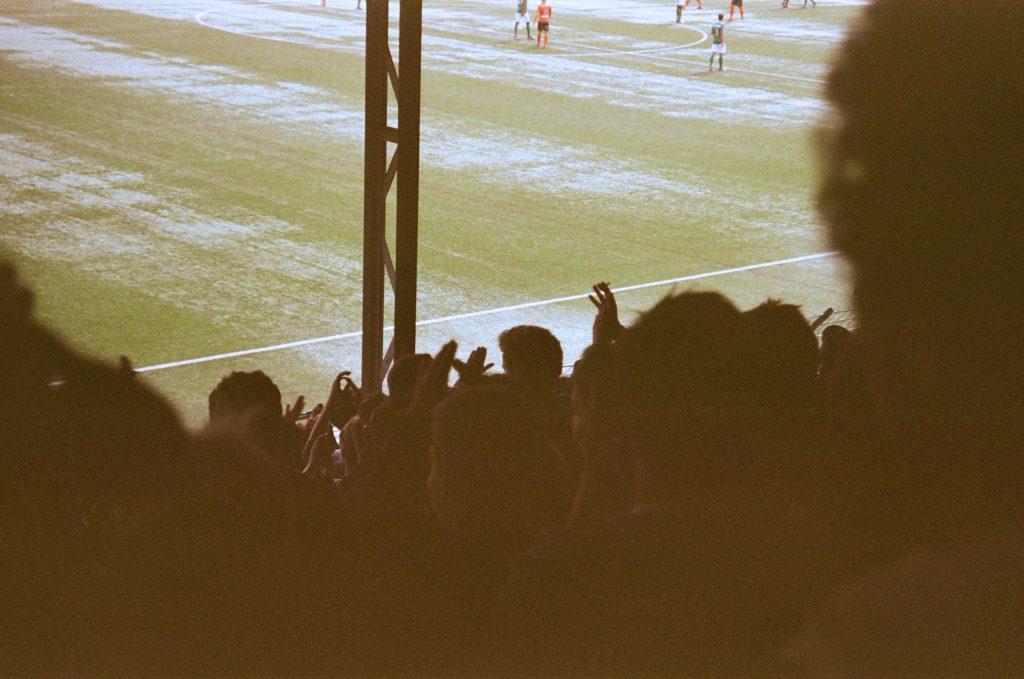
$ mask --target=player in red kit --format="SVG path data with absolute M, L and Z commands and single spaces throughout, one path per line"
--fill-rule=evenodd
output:
M 548 46 L 549 32 L 549 23 L 552 12 L 551 7 L 546 0 L 542 0 L 537 8 L 534 16 L 534 20 L 537 24 L 537 33 L 538 37 L 537 42 L 538 46 L 545 48 Z M 543 38 L 543 46 L 541 44 Z
M 743 0 L 731 0 L 730 12 L 729 15 L 728 22 L 732 22 L 735 10 L 739 7 L 740 19 L 744 20 Z

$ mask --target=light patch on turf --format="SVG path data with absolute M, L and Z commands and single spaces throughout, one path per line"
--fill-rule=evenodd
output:
M 706 67 L 685 66 L 679 70 L 691 76 L 664 74 L 633 68 L 574 60 L 570 77 L 555 82 L 545 77 L 531 77 L 531 70 L 509 62 L 484 62 L 451 58 L 445 69 L 454 74 L 481 80 L 500 80 L 514 87 L 539 93 L 568 95 L 575 98 L 600 100 L 603 104 L 663 115 L 668 117 L 707 120 L 724 120 L 739 123 L 804 126 L 817 119 L 825 110 L 825 104 L 816 97 L 798 97 L 760 88 L 744 87 L 717 81 L 703 74 Z M 453 52 L 459 41 L 444 41 L 447 53 Z
M 61 262 L 106 281 L 144 289 L 146 294 L 244 331 L 249 330 L 250 314 L 260 318 L 260 331 L 285 340 L 304 325 L 305 299 L 315 289 L 357 290 L 359 263 L 334 253 L 292 243 L 286 237 L 298 227 L 251 215 L 231 221 L 178 204 L 185 196 L 171 187 L 154 185 L 143 174 L 104 169 L 77 157 L 63 157 L 47 147 L 8 134 L 0 135 L 3 160 L 0 180 L 11 200 L 0 203 L 0 220 L 17 217 L 22 225 L 45 224 L 46 228 L 4 228 L 0 240 L 5 246 L 26 257 Z M 421 313 L 428 318 L 442 316 L 454 309 L 476 309 L 509 303 L 505 283 L 494 281 L 484 287 L 444 275 L 424 277 L 420 285 Z M 512 324 L 509 317 L 498 316 L 455 321 L 427 332 L 427 336 L 458 336 L 468 347 L 492 342 L 500 330 Z M 529 317 L 554 329 L 589 328 L 589 310 L 584 305 L 578 315 L 546 311 L 531 312 Z M 579 190 L 595 190 L 592 181 L 580 177 L 595 176 L 603 164 L 582 158 L 566 161 L 566 166 L 574 166 Z M 640 191 L 651 179 L 639 173 L 634 177 L 611 173 L 607 190 Z M 535 184 L 549 179 L 534 166 L 537 148 L 524 152 L 518 169 Z M 270 292 L 253 299 L 249 280 L 252 276 L 279 281 Z M 352 301 L 347 305 L 337 301 L 317 310 L 351 318 Z M 215 277 L 208 267 L 214 258 L 238 274 L 234 277 Z M 53 201 L 19 201 L 19 194 L 40 195 L 53 195 Z M 480 162 L 480 146 L 465 152 L 465 157 Z M 338 360 L 337 353 L 319 352 L 317 361 Z M 210 293 L 202 296 L 192 294 L 198 282 Z M 496 143 L 490 151 L 500 154 L 501 146 Z M 77 216 L 87 208 L 88 220 Z
M 678 117 L 713 119 L 725 112 L 751 123 L 804 124 L 824 110 L 817 97 L 792 97 L 758 88 L 742 87 L 732 84 L 703 82 L 699 76 L 705 68 L 668 53 L 630 56 L 629 52 L 656 49 L 671 49 L 677 45 L 669 41 L 639 40 L 627 35 L 572 30 L 570 39 L 548 52 L 510 50 L 504 40 L 496 42 L 498 34 L 507 40 L 507 31 L 495 31 L 493 18 L 485 12 L 463 10 L 457 5 L 452 8 L 424 10 L 425 35 L 423 39 L 424 69 L 429 72 L 442 72 L 480 80 L 501 80 L 518 89 L 566 94 L 580 99 L 600 99 L 603 103 Z M 261 22 L 272 21 L 260 12 L 275 13 L 276 7 L 257 6 L 256 18 L 233 12 L 231 24 L 223 24 L 224 29 L 240 34 L 284 39 L 281 29 L 269 30 Z M 335 33 L 335 25 L 350 21 L 325 15 L 288 34 L 288 41 L 321 46 L 324 32 Z M 362 52 L 362 42 L 327 40 L 332 49 Z M 675 74 L 653 74 L 648 69 L 650 61 L 680 68 Z M 820 38 L 825 44 L 834 40 L 829 26 L 817 29 Z M 820 71 L 788 71 L 790 75 L 820 76 Z M 203 20 L 222 22 L 229 12 L 220 12 Z M 601 64 L 607 60 L 634 62 L 628 65 Z M 764 64 L 764 68 L 779 70 L 780 64 Z M 558 78 L 539 75 L 558 72 Z M 700 101 L 705 105 L 693 106 L 693 101 Z M 554 70 L 548 65 L 557 59 Z
M 845 36 L 845 29 L 838 25 L 795 18 L 784 12 L 778 15 L 763 13 L 758 16 L 756 21 L 748 20 L 741 24 L 733 23 L 726 30 L 728 39 L 730 30 L 740 39 L 747 37 L 790 44 L 832 46 L 840 42 Z
M 360 143 L 363 134 L 361 104 L 301 83 L 263 82 L 258 76 L 223 67 L 192 64 L 185 59 L 150 53 L 132 54 L 130 46 L 51 29 L 11 25 L 0 28 L 0 39 L 11 45 L 17 57 L 37 66 L 55 66 L 77 74 L 101 78 L 109 85 L 161 91 L 225 109 L 300 131 L 316 123 L 315 133 Z M 633 198 L 673 205 L 682 195 L 706 198 L 717 205 L 724 201 L 700 177 L 680 169 L 667 176 L 631 159 L 610 155 L 598 147 L 581 147 L 547 142 L 541 138 L 524 140 L 521 133 L 495 125 L 468 125 L 458 117 L 435 115 L 424 118 L 422 160 L 424 167 L 474 173 L 480 181 L 529 186 L 543 185 L 549 194 L 629 195 Z M 807 124 L 816 118 L 822 107 L 816 99 L 791 97 L 764 90 L 732 86 L 595 63 L 575 63 L 573 81 L 564 88 L 571 97 L 600 99 L 603 103 L 681 118 Z M 486 80 L 500 79 L 515 84 L 517 88 L 544 92 L 552 90 L 550 79 L 523 77 L 516 63 L 479 61 L 473 58 L 474 45 L 450 41 L 434 51 L 440 55 L 462 53 L 465 58 L 445 62 L 451 71 Z M 115 195 L 127 206 L 143 206 L 156 200 L 147 194 L 119 189 Z M 82 192 L 77 198 L 83 205 L 105 200 Z M 30 167 L 33 159 L 23 159 L 15 168 Z M 204 228 L 218 228 L 207 221 Z
M 0 134 L 0 186 L 4 187 L 5 200 L 0 203 L 0 243 L 27 258 L 61 262 L 105 280 L 141 290 L 175 306 L 200 313 L 243 332 L 251 331 L 252 315 L 260 318 L 260 326 L 282 332 L 306 324 L 310 292 L 326 289 L 356 291 L 361 263 L 358 257 L 292 241 L 288 237 L 301 231 L 297 226 L 238 209 L 235 220 L 207 214 L 188 203 L 196 202 L 173 187 L 159 185 L 143 175 L 108 169 L 11 134 Z M 251 281 L 253 276 L 274 284 L 271 290 L 254 298 Z M 341 313 L 342 302 L 329 295 L 323 311 Z M 196 284 L 204 286 L 210 294 L 198 296 L 194 294 Z M 222 276 L 224 266 L 233 276 Z
M 222 9 L 229 10 L 237 8 L 240 3 L 229 0 L 72 0 L 75 4 L 95 6 L 107 9 L 121 10 L 158 18 L 193 21 L 196 13 L 212 9 Z M 307 3 L 312 6 L 313 2 Z
M 243 3 L 220 0 L 74 0 L 78 3 L 139 13 L 154 17 L 192 21 L 199 14 L 206 13 L 210 24 L 231 32 L 291 40 L 312 45 L 338 47 L 337 41 L 352 43 L 348 38 L 363 38 L 362 18 L 366 13 L 355 10 L 355 0 L 328 0 L 328 8 L 321 8 L 319 0 Z M 835 24 L 810 19 L 814 12 L 827 12 L 830 8 L 867 5 L 869 0 L 822 0 L 817 9 L 803 10 L 796 6 L 784 11 L 772 2 L 747 2 L 746 22 L 730 25 L 733 30 L 757 34 L 760 38 L 807 43 L 833 43 L 841 38 L 843 29 Z M 669 0 L 654 2 L 639 0 L 553 0 L 552 35 L 575 35 L 574 20 L 578 18 L 599 19 L 615 22 L 670 27 L 674 21 L 674 4 Z M 448 28 L 470 33 L 498 29 L 507 35 L 514 22 L 514 5 L 508 0 L 449 0 L 427 1 L 423 9 L 425 30 Z M 719 11 L 728 7 L 712 7 L 710 3 L 706 9 L 687 8 L 684 16 L 690 24 L 711 25 Z M 393 3 L 389 16 L 395 23 L 400 15 L 398 3 Z M 610 29 L 608 34 L 588 36 L 596 40 L 617 40 Z M 531 0 L 531 13 L 538 2 Z
M 336 301 L 337 293 L 358 290 L 359 272 L 333 253 L 309 252 L 288 241 L 295 225 L 224 207 L 214 216 L 193 195 L 139 173 L 130 173 L 54 152 L 61 142 L 42 129 L 33 139 L 53 139 L 54 147 L 26 145 L 13 135 L 0 137 L 0 244 L 17 241 L 29 259 L 53 253 L 71 280 L 82 270 L 124 283 L 142 298 L 154 294 L 257 338 L 227 347 L 210 346 L 184 328 L 167 360 L 189 357 L 181 352 L 207 353 L 308 337 L 311 319 L 330 317 L 340 332 L 359 328 L 358 307 Z M 775 251 L 787 237 L 803 242 L 809 229 L 805 203 L 783 177 L 773 178 L 780 191 L 767 195 L 702 184 L 696 160 L 680 158 L 680 167 L 654 170 L 637 158 L 624 158 L 595 145 L 564 146 L 540 143 L 520 120 L 504 125 L 437 115 L 424 110 L 424 168 L 446 168 L 470 174 L 471 190 L 486 193 L 489 184 L 512 182 L 515 191 L 540 186 L 554 197 L 567 192 L 621 196 L 621 200 L 596 200 L 603 212 L 667 208 L 681 194 L 702 196 L 686 202 L 687 217 L 704 219 L 723 235 L 707 252 L 722 244 L 734 255 L 753 241 Z M 671 0 L 557 0 L 551 51 L 511 42 L 512 0 L 427 0 L 426 71 L 456 72 L 470 62 L 497 64 L 497 68 L 469 73 L 473 80 L 504 83 L 510 96 L 565 103 L 542 95 L 538 74 L 548 68 L 570 84 L 572 97 L 605 101 L 604 66 L 584 72 L 562 54 L 620 48 L 671 46 L 690 39 L 691 30 L 670 26 L 675 11 Z M 289 82 L 84 36 L 76 36 L 67 54 L 39 49 L 34 65 L 98 79 L 97 84 L 139 93 L 140 105 L 167 104 L 171 116 L 187 111 L 200 126 L 205 118 L 234 114 L 245 127 L 284 137 L 296 131 L 362 144 L 362 102 L 345 94 Z M 360 53 L 362 37 L 355 0 L 329 0 L 328 12 L 321 12 L 318 0 L 274 5 L 244 0 L 95 0 L 81 4 L 178 20 L 189 27 L 168 26 L 182 38 L 182 55 L 197 42 L 223 41 L 256 63 L 267 64 L 260 40 L 217 33 L 196 23 L 194 15 L 213 8 L 210 17 L 240 31 L 269 29 L 274 38 Z M 446 338 L 458 337 L 464 353 L 474 345 L 490 346 L 495 360 L 497 332 L 518 322 L 550 326 L 565 344 L 567 363 L 589 340 L 592 307 L 583 300 L 546 308 L 443 323 L 419 329 L 420 351 L 435 351 Z M 749 37 L 783 46 L 803 31 L 811 44 L 826 44 L 841 32 L 836 26 L 814 24 L 811 13 L 767 11 L 778 2 L 748 2 L 748 22 L 734 28 L 738 46 L 730 61 L 761 70 L 817 77 L 816 66 L 743 54 L 742 43 Z M 422 271 L 420 318 L 527 301 L 515 276 L 492 275 L 469 280 L 451 272 Z M 630 110 L 659 111 L 667 117 L 701 117 L 702 97 L 713 98 L 727 120 L 754 120 L 759 97 L 728 99 L 732 83 L 705 90 L 684 89 L 692 76 L 649 81 L 638 92 L 643 99 L 665 84 L 682 85 L 659 100 L 656 95 L 636 109 L 610 110 L 610 114 L 628 119 Z M 706 55 L 706 45 L 679 52 L 595 58 L 643 81 L 651 67 L 689 73 Z M 532 234 L 526 216 L 510 213 L 507 238 L 556 242 L 564 257 L 588 250 L 587 236 L 570 237 L 572 216 L 552 224 L 554 233 Z M 359 365 L 358 339 L 295 351 L 296 368 L 319 365 L 323 374 Z M 642 223 L 652 244 L 673 243 L 680 237 L 671 211 L 660 220 Z M 618 23 L 665 26 L 665 41 L 633 39 Z M 609 234 L 612 245 L 588 253 L 601 262 L 636 256 L 638 248 L 615 249 L 615 234 Z M 123 57 L 133 55 L 156 65 L 152 82 L 132 72 Z M 91 73 L 92 50 L 111 52 L 112 76 Z M 551 276 L 551 257 L 529 272 L 532 287 L 565 277 Z M 630 79 L 613 74 L 613 87 L 624 87 L 617 102 L 635 95 Z M 692 12 L 686 18 L 706 28 L 712 12 Z M 542 114 L 561 126 L 561 106 L 552 106 Z M 798 110 L 782 124 L 803 125 L 806 117 Z M 608 22 L 607 34 L 592 30 L 597 18 Z M 122 17 L 129 36 L 147 37 Z M 838 4 L 865 4 L 823 0 L 819 14 Z M 8 50 L 10 33 L 0 34 L 0 50 Z M 822 274 L 807 277 L 809 285 L 831 278 Z M 354 25 L 340 40 L 338 24 Z M 238 140 L 228 138 L 223 148 L 237 150 Z M 571 294 L 579 291 L 551 289 L 548 295 Z M 0 17 L 0 26 L 25 29 Z M 736 188 L 747 178 L 736 168 Z M 794 25 L 771 28 L 767 19 Z M 274 359 L 260 355 L 252 367 Z M 765 119 L 779 121 L 778 110 Z
M 7 58 L 38 68 L 56 68 L 75 76 L 101 79 L 105 86 L 126 88 L 135 91 L 155 91 L 228 110 L 235 115 L 241 114 L 273 123 L 296 124 L 315 122 L 327 126 L 316 131 L 348 138 L 352 141 L 362 140 L 362 110 L 353 102 L 349 107 L 337 106 L 337 94 L 299 83 L 274 81 L 268 82 L 259 76 L 226 67 L 197 64 L 182 58 L 135 51 L 129 46 L 57 29 L 14 24 L 0 26 L 0 42 L 9 50 Z
M 125 53 L 129 47 L 104 41 L 101 48 L 88 38 L 63 31 L 20 26 L 0 27 L 0 41 L 8 39 L 16 57 L 36 67 L 57 67 L 76 74 L 100 78 L 109 86 L 130 87 L 137 91 L 153 90 L 184 96 L 211 106 L 225 107 L 235 114 L 244 109 L 248 116 L 301 131 L 316 122 L 316 133 L 359 143 L 363 139 L 362 112 L 357 102 L 344 102 L 344 98 L 316 88 L 292 83 L 263 84 L 256 76 L 221 67 L 209 68 L 154 54 L 137 56 Z M 432 115 L 423 125 L 422 164 L 448 170 L 476 172 L 484 180 L 530 184 L 542 179 L 553 193 L 583 192 L 606 195 L 621 195 L 625 190 L 636 196 L 671 200 L 680 194 L 703 195 L 698 176 L 660 177 L 636 161 L 612 157 L 597 147 L 582 147 L 532 140 L 527 144 L 520 134 L 495 125 L 470 125 L 456 116 Z M 689 109 L 673 108 L 674 97 L 659 94 L 657 81 L 632 83 L 649 91 L 645 100 L 636 89 L 632 96 L 642 103 L 622 101 L 622 105 L 639 106 L 661 98 L 666 116 L 689 116 Z M 723 103 L 734 116 L 742 116 L 749 101 L 729 97 Z M 148 202 L 152 197 L 136 192 L 121 192 L 121 197 L 130 205 Z M 38 171 L 31 157 L 14 164 L 17 172 Z M 605 67 L 586 65 L 596 82 L 609 73 Z M 598 97 L 614 90 L 615 86 L 606 86 Z M 750 92 L 768 97 L 771 93 Z
M 810 82 L 806 86 L 818 91 L 827 76 L 829 64 L 825 63 L 815 63 L 779 57 L 768 57 L 756 54 L 740 53 L 728 55 L 728 64 L 745 69 L 752 69 L 756 71 L 778 73 L 787 76 L 793 76 L 821 81 L 817 83 Z M 702 67 L 707 62 L 702 60 Z
M 710 193 L 698 176 L 681 171 L 672 177 L 661 176 L 634 160 L 615 157 L 596 147 L 579 147 L 547 141 L 540 137 L 527 140 L 520 134 L 509 132 L 496 126 L 473 126 L 473 135 L 459 130 L 466 124 L 453 118 L 436 127 L 432 124 L 424 126 L 423 135 L 432 142 L 421 147 L 423 163 L 446 169 L 473 172 L 480 178 L 500 183 L 516 182 L 526 186 L 544 185 L 546 192 L 557 195 L 585 193 L 616 196 L 627 194 L 640 198 L 672 202 L 681 195 L 702 196 Z
M 239 35 L 257 35 L 266 39 L 290 42 L 325 48 L 337 48 L 341 46 L 360 50 L 366 32 L 361 17 L 347 17 L 332 13 L 297 12 L 285 6 L 261 5 L 237 5 L 228 10 L 206 10 L 196 15 L 197 21 L 203 25 Z
M 424 8 L 424 71 L 447 73 L 480 80 L 501 80 L 518 89 L 566 94 L 575 98 L 599 99 L 606 104 L 681 117 L 711 120 L 727 112 L 745 122 L 802 125 L 821 114 L 823 107 L 816 97 L 794 97 L 761 89 L 700 80 L 705 68 L 668 53 L 629 56 L 628 51 L 674 48 L 675 43 L 590 31 L 572 31 L 572 38 L 548 52 L 512 50 L 507 46 L 507 31 L 497 32 L 488 5 L 469 11 L 456 5 L 442 9 Z M 204 21 L 223 23 L 230 14 L 232 22 L 223 24 L 224 31 L 280 39 L 285 35 L 279 27 L 272 31 L 262 24 L 275 22 L 273 15 L 281 11 L 272 6 L 252 6 L 249 10 L 211 13 Z M 309 23 L 288 33 L 289 41 L 320 46 L 324 38 L 332 49 L 362 52 L 362 42 L 333 39 L 338 24 L 348 25 L 349 19 L 314 14 Z M 763 64 L 763 68 L 781 70 L 791 75 L 820 76 L 820 71 L 787 70 L 784 64 Z M 651 61 L 680 69 L 674 74 L 651 73 L 648 68 Z M 825 43 L 833 41 L 832 26 L 816 27 L 818 37 Z M 602 64 L 607 59 L 633 61 L 630 65 Z M 558 72 L 558 78 L 539 75 Z M 593 62 L 579 58 L 589 54 Z M 559 57 L 571 54 L 572 60 Z

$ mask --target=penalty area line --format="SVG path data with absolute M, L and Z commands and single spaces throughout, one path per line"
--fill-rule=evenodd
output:
M 135 373 L 151 372 L 215 361 L 313 345 L 362 336 L 361 330 L 255 348 L 229 352 L 135 368 Z M 839 253 L 833 251 L 809 254 L 801 256 L 689 275 L 668 279 L 620 287 L 613 290 L 616 294 L 626 292 L 664 286 L 745 272 L 832 257 Z M 587 298 L 590 292 L 440 317 L 417 322 L 415 326 L 420 327 L 484 316 L 552 305 Z M 387 326 L 384 331 L 393 332 L 393 326 Z

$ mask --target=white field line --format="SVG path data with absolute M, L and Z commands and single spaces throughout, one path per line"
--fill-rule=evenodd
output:
M 209 23 L 204 20 L 207 15 L 215 12 L 222 13 L 229 12 L 235 9 L 249 8 L 255 6 L 261 6 L 272 7 L 276 6 L 305 8 L 310 6 L 304 3 L 268 2 L 270 3 L 259 3 L 226 7 L 217 7 L 202 11 L 196 14 L 194 18 L 197 23 L 207 28 L 239 36 L 286 43 L 310 47 L 317 47 L 307 42 L 285 38 L 275 37 L 257 33 L 238 31 Z M 364 14 L 351 11 L 359 16 L 365 16 Z M 339 11 L 332 9 L 332 13 Z
M 135 372 L 148 372 L 168 369 L 208 362 L 313 345 L 362 336 L 361 330 L 344 333 L 213 355 L 135 368 Z M 613 291 L 618 294 L 625 292 L 664 286 L 762 269 L 826 258 L 834 256 L 838 253 L 833 251 L 810 254 L 784 259 L 683 276 L 675 278 L 638 284 L 618 288 Z M 587 298 L 590 292 L 572 295 L 434 318 L 416 322 L 417 327 L 432 325 L 478 317 L 552 305 Z M 387 326 L 384 331 L 389 332 L 393 331 L 393 326 Z

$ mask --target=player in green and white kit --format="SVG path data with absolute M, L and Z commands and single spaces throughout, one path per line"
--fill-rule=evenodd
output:
M 709 71 L 713 71 L 713 65 L 716 54 L 719 58 L 719 71 L 725 71 L 723 61 L 726 48 L 724 33 L 725 26 L 723 22 L 724 14 L 719 14 L 717 22 L 712 25 L 711 30 L 712 44 L 709 65 Z
M 676 23 L 682 23 L 682 16 L 684 11 L 690 4 L 691 0 L 677 0 L 676 5 Z M 698 9 L 703 9 L 703 0 L 697 0 L 697 5 Z
M 514 33 L 515 40 L 518 40 L 518 30 L 520 23 L 524 24 L 528 40 L 531 40 L 530 29 L 530 19 L 528 11 L 528 0 L 518 0 Z

